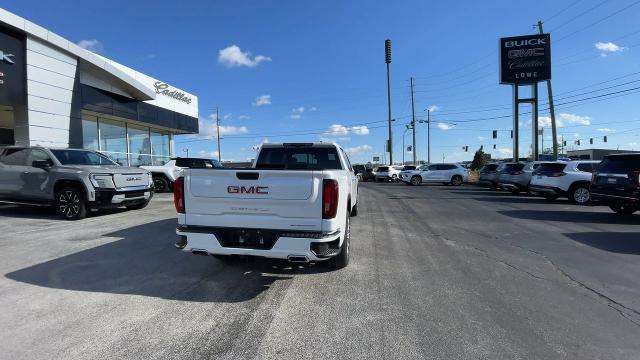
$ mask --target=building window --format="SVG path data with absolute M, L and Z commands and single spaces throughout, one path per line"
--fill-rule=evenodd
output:
M 98 125 L 97 118 L 96 116 L 84 115 L 82 121 L 83 149 L 95 150 L 99 150 Z
M 170 160 L 170 141 L 169 134 L 170 133 L 152 129 L 151 132 L 152 156 L 152 165 L 163 165 Z
M 131 124 L 129 124 L 128 129 L 130 160 L 130 166 L 136 166 L 151 165 L 151 143 L 149 131 L 149 128 Z
M 127 130 L 124 122 L 113 121 L 102 118 L 99 119 L 100 142 L 100 151 L 111 158 L 119 164 L 124 166 L 128 166 L 127 149 Z

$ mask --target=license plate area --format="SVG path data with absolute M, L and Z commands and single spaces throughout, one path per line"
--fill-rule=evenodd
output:
M 214 234 L 222 247 L 241 248 L 258 249 L 267 250 L 271 249 L 279 237 L 279 232 L 277 231 L 260 229 L 219 229 L 221 230 L 216 230 Z

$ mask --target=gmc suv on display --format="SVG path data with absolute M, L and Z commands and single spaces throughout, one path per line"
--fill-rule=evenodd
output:
M 350 230 L 350 217 L 357 215 L 358 181 L 347 156 L 342 148 L 334 144 L 285 143 L 281 144 L 263 144 L 252 168 L 238 169 L 185 169 L 182 176 L 174 182 L 174 194 L 175 206 L 178 213 L 177 248 L 194 254 L 222 256 L 227 255 L 244 255 L 284 259 L 294 262 L 326 261 L 330 265 L 337 268 L 346 267 L 349 262 Z
M 159 166 L 140 166 L 140 168 L 147 170 L 152 174 L 154 184 L 154 188 L 156 193 L 171 191 L 176 178 L 180 177 L 181 171 L 185 168 L 219 168 L 223 167 L 219 161 L 212 159 L 190 158 L 180 158 L 172 159 L 163 165 Z
M 590 189 L 592 198 L 603 202 L 609 205 L 614 212 L 628 215 L 632 214 L 640 208 L 640 154 L 616 154 L 605 156 L 603 160 L 596 168 L 593 174 Z
M 125 206 L 129 209 L 140 209 L 146 207 L 153 195 L 152 177 L 148 171 L 137 168 L 122 167 L 103 155 L 94 151 L 74 149 L 52 149 L 40 147 L 8 147 L 0 150 L 0 201 L 21 204 L 44 205 L 54 205 L 57 212 L 63 219 L 74 220 L 85 218 L 88 210 Z

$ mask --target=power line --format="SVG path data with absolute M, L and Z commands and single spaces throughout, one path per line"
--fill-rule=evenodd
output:
M 567 38 L 594 26 L 620 13 L 636 5 L 640 4 L 640 0 L 638 0 L 602 18 L 584 27 L 574 31 L 562 37 L 557 40 L 554 42 L 558 42 L 563 40 Z
M 548 23 L 549 22 L 564 12 L 578 3 L 582 1 L 583 0 L 578 0 L 573 2 L 567 6 L 563 8 L 545 20 L 544 19 L 544 23 Z
M 605 4 L 609 0 L 605 0 L 588 9 L 571 18 L 553 29 L 554 32 L 558 30 L 572 22 L 577 19 L 583 16 L 592 11 Z

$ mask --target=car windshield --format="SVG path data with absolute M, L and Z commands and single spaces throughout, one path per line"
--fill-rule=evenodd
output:
M 96 152 L 84 150 L 55 149 L 54 149 L 51 151 L 58 161 L 63 165 L 86 165 L 90 166 L 101 165 L 119 165 L 106 156 Z
M 496 164 L 486 164 L 482 169 L 482 171 L 495 171 L 497 169 L 498 165 Z
M 389 171 L 389 167 L 378 167 L 378 172 L 387 172 Z

